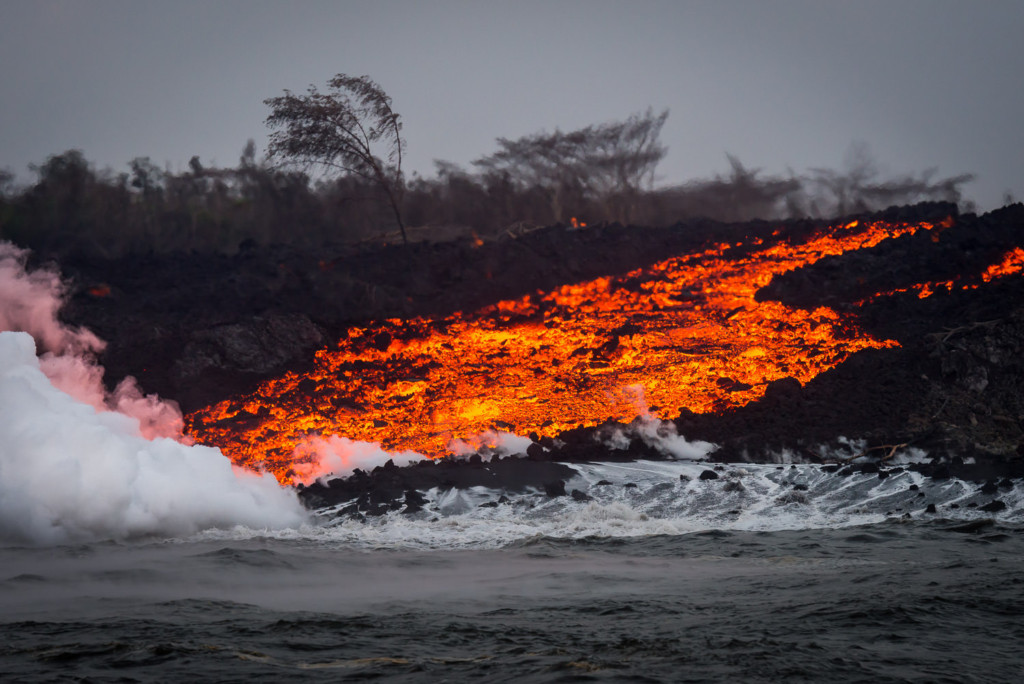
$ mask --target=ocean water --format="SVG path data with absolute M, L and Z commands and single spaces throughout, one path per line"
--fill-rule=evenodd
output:
M 427 509 L 413 516 L 397 513 L 364 521 L 335 518 L 328 509 L 306 525 L 272 531 L 241 527 L 216 529 L 178 538 L 150 537 L 52 546 L 4 545 L 0 552 L 0 681 L 344 681 L 376 678 L 385 681 L 685 681 L 1018 682 L 1024 672 L 1024 482 L 1004 482 L 995 494 L 981 492 L 979 483 L 927 480 L 909 471 L 841 476 L 808 465 L 726 467 L 714 481 L 698 479 L 707 464 L 679 462 L 580 465 L 581 475 L 566 485 L 592 496 L 588 502 L 529 493 L 492 507 L 479 507 L 502 496 L 498 491 L 429 492 Z M 980 510 L 995 499 L 1007 505 L 999 511 Z

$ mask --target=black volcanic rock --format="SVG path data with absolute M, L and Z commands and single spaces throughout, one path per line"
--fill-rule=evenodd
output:
M 766 386 L 764 396 L 765 400 L 772 402 L 790 402 L 799 401 L 801 397 L 802 384 L 796 379 L 791 377 L 786 377 L 771 382 Z
M 830 444 L 838 436 L 866 439 L 870 445 L 915 445 L 944 460 L 960 455 L 999 464 L 1013 452 L 1022 439 L 1024 352 L 1024 278 L 1014 276 L 984 284 L 977 275 L 1009 249 L 1024 243 L 1024 205 L 1015 205 L 981 217 L 958 217 L 951 204 L 925 208 L 936 222 L 952 215 L 948 227 L 884 241 L 872 248 L 832 257 L 774 278 L 756 297 L 808 308 L 827 304 L 857 317 L 858 324 L 877 337 L 899 339 L 901 348 L 860 351 L 843 364 L 815 378 L 804 387 L 785 379 L 770 384 L 762 401 L 715 416 L 680 415 L 677 424 L 682 434 L 723 444 L 712 458 L 762 460 L 785 447 L 812 461 L 819 457 L 803 445 Z M 854 303 L 877 292 L 960 276 L 975 278 L 976 289 L 941 290 L 924 300 L 912 292 L 882 297 L 858 307 Z
M 317 482 L 299 490 L 299 497 L 307 507 L 316 508 L 341 504 L 355 500 L 356 511 L 372 515 L 377 515 L 404 504 L 407 512 L 414 512 L 421 509 L 429 503 L 423 493 L 433 489 L 466 489 L 480 486 L 507 492 L 545 491 L 550 496 L 566 496 L 564 482 L 577 474 L 571 467 L 559 463 L 534 461 L 523 458 L 507 458 L 475 465 L 465 461 L 445 459 L 428 466 L 411 465 L 404 467 L 378 467 L 368 474 L 358 469 L 347 477 L 333 479 L 325 483 Z M 552 493 L 559 488 L 561 493 Z
M 529 445 L 526 452 L 527 456 L 532 460 L 537 461 L 542 461 L 547 459 L 546 453 L 543 447 L 535 442 Z
M 195 331 L 176 363 L 175 373 L 184 382 L 190 382 L 213 370 L 226 370 L 263 375 L 277 372 L 323 345 L 325 341 L 324 336 L 305 314 L 289 313 L 254 317 L 243 322 L 217 326 Z
M 427 499 L 419 492 L 413 489 L 410 489 L 405 491 L 404 502 L 406 507 L 404 512 L 413 513 L 423 509 L 421 508 L 428 503 Z
M 557 480 L 544 483 L 543 487 L 546 495 L 550 497 L 555 497 L 566 496 L 565 483 L 563 480 Z

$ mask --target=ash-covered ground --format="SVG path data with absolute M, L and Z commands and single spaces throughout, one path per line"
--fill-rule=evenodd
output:
M 665 228 L 608 225 L 579 229 L 557 226 L 481 241 L 473 238 L 395 245 L 326 245 L 320 248 L 242 246 L 235 256 L 185 254 L 62 263 L 59 267 L 75 286 L 63 316 L 69 323 L 87 326 L 109 342 L 102 359 L 109 384 L 130 373 L 146 391 L 177 400 L 187 412 L 253 388 L 258 381 L 308 365 L 314 351 L 340 336 L 348 326 L 371 320 L 470 311 L 497 301 L 594 277 L 619 274 L 707 244 L 756 236 L 798 240 L 826 224 L 817 220 L 729 224 L 696 220 Z M 839 454 L 875 456 L 880 461 L 913 447 L 936 458 L 924 471 L 976 479 L 1024 475 L 1024 278 L 1018 275 L 978 284 L 976 289 L 942 288 L 923 300 L 914 290 L 864 301 L 877 293 L 981 272 L 1012 247 L 1024 245 L 1024 205 L 1017 204 L 980 216 L 958 214 L 954 204 L 930 203 L 854 218 L 910 221 L 955 219 L 950 227 L 884 241 L 875 247 L 825 259 L 775 278 L 757 297 L 808 309 L 823 305 L 854 315 L 867 334 L 899 341 L 899 348 L 865 350 L 803 386 L 792 378 L 772 382 L 762 400 L 721 414 L 683 414 L 674 419 L 680 435 L 720 445 L 711 459 L 723 461 L 826 460 Z M 625 451 L 603 447 L 593 438 L 597 428 L 572 431 L 533 449 L 522 461 L 578 461 L 662 456 L 638 438 Z M 365 493 L 384 484 L 398 493 L 415 488 L 428 471 L 422 469 L 408 482 L 383 469 L 368 480 L 347 484 Z M 446 470 L 445 482 L 460 482 Z M 537 478 L 554 477 L 543 468 Z

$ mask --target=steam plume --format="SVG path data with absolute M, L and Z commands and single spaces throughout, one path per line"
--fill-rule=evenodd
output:
M 532 441 L 528 438 L 513 434 L 508 432 L 489 430 L 478 435 L 462 439 L 452 440 L 448 445 L 448 449 L 457 457 L 467 457 L 475 453 L 481 453 L 481 455 L 497 455 L 506 456 L 516 454 L 525 454 Z
M 58 272 L 48 268 L 30 270 L 26 268 L 28 252 L 9 243 L 0 243 L 0 330 L 26 332 L 32 336 L 41 352 L 40 367 L 55 387 L 99 411 L 112 410 L 131 416 L 138 420 L 142 437 L 168 437 L 187 442 L 183 435 L 184 421 L 177 403 L 142 393 L 133 377 L 125 377 L 109 395 L 102 384 L 103 368 L 96 363 L 95 355 L 105 349 L 105 343 L 89 330 L 70 326 L 60 321 L 57 314 L 63 304 L 66 288 Z
M 105 344 L 90 331 L 65 325 L 58 320 L 57 314 L 63 303 L 65 288 L 59 274 L 47 267 L 30 271 L 26 269 L 28 251 L 6 242 L 0 242 L 0 330 L 28 332 L 35 339 L 43 352 L 78 355 L 101 352 Z
M 651 414 L 644 396 L 644 389 L 642 385 L 633 385 L 620 388 L 616 396 L 618 400 L 630 403 L 639 417 L 623 428 L 617 428 L 600 432 L 594 437 L 610 447 L 624 450 L 628 449 L 633 439 L 638 439 L 648 446 L 671 458 L 682 460 L 701 460 L 717 449 L 718 445 L 702 441 L 689 441 L 678 433 L 676 426 L 672 421 L 663 421 Z
M 130 377 L 108 395 L 102 384 L 103 371 L 93 357 L 104 345 L 92 332 L 63 325 L 57 317 L 65 289 L 56 271 L 26 270 L 26 252 L 3 242 L 0 246 L 0 330 L 0 397 L 0 539 L 44 544 L 151 535 L 182 535 L 213 527 L 289 527 L 301 524 L 306 517 L 294 494 L 279 487 L 274 477 L 236 469 L 216 448 L 187 445 L 168 437 L 181 438 L 181 415 L 176 406 L 153 396 L 144 396 Z M 36 358 L 37 345 L 45 353 Z
M 295 480 L 304 484 L 309 484 L 318 479 L 333 476 L 343 477 L 351 474 L 356 468 L 368 470 L 392 460 L 399 467 L 423 460 L 423 455 L 413 451 L 394 453 L 384 451 L 378 443 L 362 442 L 332 435 L 328 437 L 315 437 L 295 449 Z

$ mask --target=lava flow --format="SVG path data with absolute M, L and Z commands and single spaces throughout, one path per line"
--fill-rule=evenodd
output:
M 1016 247 L 1006 252 L 998 263 L 991 264 L 980 275 L 972 276 L 970 274 L 953 279 L 941 281 L 930 281 L 875 294 L 859 302 L 860 305 L 886 297 L 905 292 L 916 292 L 919 299 L 925 299 L 933 295 L 937 290 L 944 289 L 951 291 L 957 289 L 977 289 L 980 282 L 988 283 L 995 279 L 1024 272 L 1024 249 Z
M 494 430 L 554 436 L 572 427 L 597 425 L 609 418 L 627 422 L 646 412 L 669 419 L 685 408 L 695 412 L 718 411 L 758 399 L 771 381 L 790 376 L 804 383 L 863 348 L 896 346 L 896 342 L 869 338 L 832 309 L 799 310 L 774 302 L 755 302 L 755 292 L 779 274 L 836 254 L 872 246 L 886 238 L 933 228 L 932 224 L 852 223 L 819 232 L 796 245 L 780 239 L 772 245 L 758 238 L 678 256 L 620 276 L 599 278 L 503 302 L 473 313 L 458 313 L 442 318 L 393 319 L 350 330 L 335 346 L 317 352 L 314 370 L 304 374 L 289 373 L 263 383 L 254 393 L 219 403 L 189 416 L 190 431 L 199 442 L 218 445 L 239 465 L 272 471 L 283 483 L 292 481 L 292 465 L 309 457 L 301 447 L 311 439 L 333 435 L 382 444 L 388 450 L 413 450 L 429 456 L 444 455 L 449 442 Z

